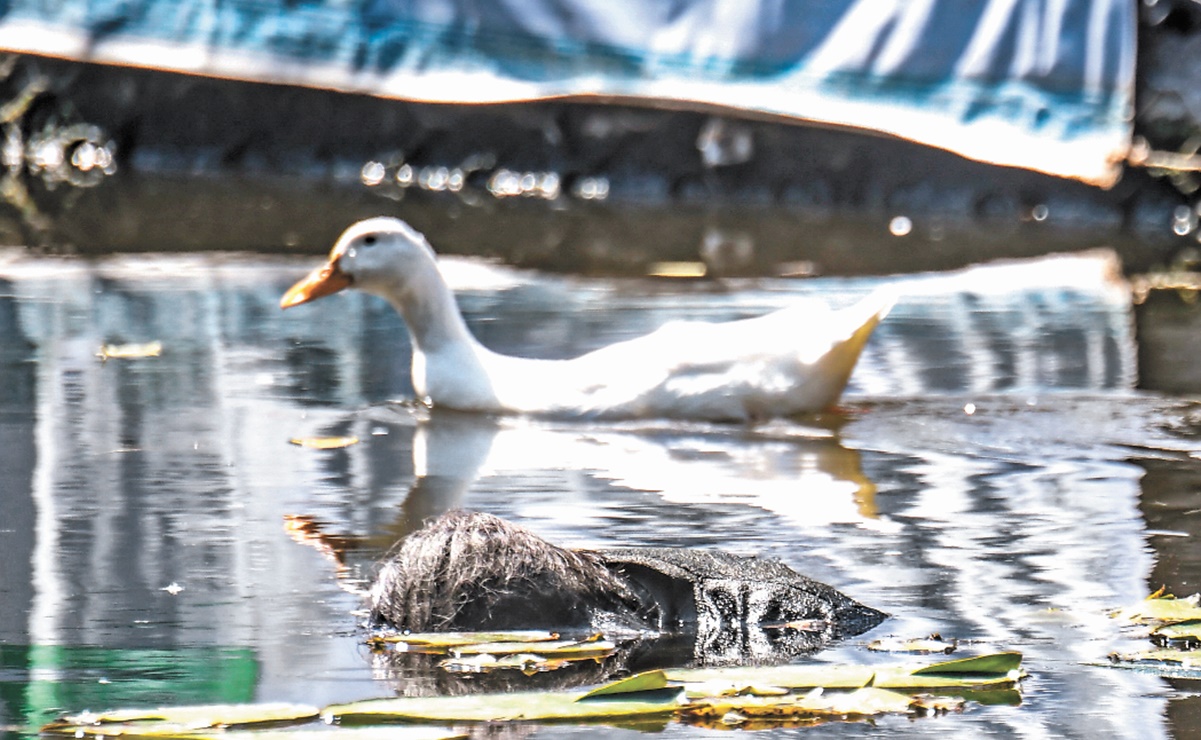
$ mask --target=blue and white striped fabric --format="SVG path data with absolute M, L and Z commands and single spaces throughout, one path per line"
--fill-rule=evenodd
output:
M 1022 167 L 1102 185 L 1113 184 L 1131 142 L 1137 10 L 1130 0 L 10 0 L 0 5 L 0 49 L 198 74 L 319 87 L 421 101 L 480 103 L 575 97 L 702 106 L 883 132 L 1000 165 Z

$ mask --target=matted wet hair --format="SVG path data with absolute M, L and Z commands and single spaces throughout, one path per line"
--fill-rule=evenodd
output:
M 627 613 L 637 609 L 638 600 L 626 584 L 609 570 L 596 554 L 557 547 L 526 529 L 489 514 L 456 510 L 428 522 L 424 528 L 402 539 L 384 558 L 371 593 L 371 617 L 373 624 L 414 631 L 589 627 L 596 612 Z

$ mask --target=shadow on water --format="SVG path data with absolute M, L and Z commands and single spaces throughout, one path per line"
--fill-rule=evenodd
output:
M 57 711 L 161 702 L 166 689 L 175 701 L 292 700 L 321 704 L 387 694 L 435 677 L 376 670 L 362 645 L 352 585 L 361 585 L 385 547 L 435 513 L 457 506 L 486 511 L 527 526 L 556 544 L 579 547 L 686 546 L 771 556 L 895 617 L 870 636 L 942 634 L 991 648 L 1023 650 L 1030 673 L 1021 707 L 985 707 L 939 722 L 902 725 L 914 734 L 956 732 L 1065 737 L 1183 736 L 1191 701 L 1157 677 L 1085 666 L 1124 641 L 1104 610 L 1139 599 L 1159 583 L 1186 594 L 1195 587 L 1197 412 L 1193 402 L 1132 391 L 1137 374 L 1129 294 L 1096 255 L 901 279 L 904 297 L 867 347 L 841 410 L 824 419 L 779 421 L 751 427 L 647 422 L 602 425 L 468 416 L 390 402 L 410 397 L 405 331 L 389 308 L 360 294 L 334 297 L 316 307 L 282 313 L 277 297 L 307 266 L 292 261 L 211 256 L 78 261 L 12 260 L 1 269 L 0 498 L 5 516 L 0 526 L 0 724 L 21 724 Z M 804 293 L 846 304 L 877 286 L 878 279 L 750 280 L 715 283 L 624 281 L 545 276 L 448 259 L 446 268 L 473 330 L 494 349 L 541 356 L 564 356 L 640 333 L 676 317 L 720 319 L 762 312 Z M 164 345 L 161 357 L 101 362 L 95 355 L 102 343 L 157 341 Z M 345 571 L 286 525 L 314 521 L 343 548 Z M 350 434 L 361 440 L 347 449 L 311 450 L 288 444 L 290 437 Z M 815 660 L 882 661 L 853 640 L 819 654 Z M 240 676 L 217 684 L 196 679 L 214 671 Z

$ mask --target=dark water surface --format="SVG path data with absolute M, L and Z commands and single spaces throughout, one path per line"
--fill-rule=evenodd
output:
M 868 345 L 839 415 L 745 427 L 660 422 L 602 424 L 479 418 L 388 402 L 409 397 L 407 337 L 398 317 L 379 300 L 352 293 L 281 313 L 277 297 L 310 263 L 212 255 L 98 260 L 32 260 L 13 254 L 0 261 L 0 726 L 36 724 L 59 712 L 172 703 L 295 701 L 319 705 L 422 689 L 375 670 L 361 641 L 353 586 L 387 545 L 431 514 L 459 505 L 501 515 L 566 546 L 710 546 L 771 556 L 895 616 L 871 633 L 812 659 L 870 662 L 864 641 L 889 634 L 914 637 L 932 633 L 1025 653 L 1028 672 L 1020 706 L 979 707 L 943 718 L 824 726 L 803 733 L 855 737 L 879 734 L 1052 737 L 1191 737 L 1201 728 L 1194 685 L 1085 663 L 1136 645 L 1104 614 L 1162 585 L 1181 596 L 1198 590 L 1201 571 L 1201 407 L 1191 399 L 1134 392 L 1136 354 L 1129 295 L 1101 255 L 901 278 L 904 297 Z M 471 326 L 485 343 L 501 351 L 547 357 L 571 355 L 682 317 L 722 319 L 755 314 L 808 294 L 847 304 L 883 279 L 764 280 L 720 283 L 554 277 L 453 260 L 447 267 Z M 332 560 L 288 531 L 298 516 L 346 539 L 351 570 L 340 580 Z M 100 362 L 95 355 L 103 343 L 162 341 L 161 357 Z M 359 445 L 325 452 L 289 445 L 291 436 L 359 435 Z M 592 730 L 556 726 L 538 735 L 591 734 Z M 674 737 L 706 732 L 670 724 Z

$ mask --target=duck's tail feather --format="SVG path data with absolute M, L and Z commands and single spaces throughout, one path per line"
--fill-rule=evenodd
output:
M 897 299 L 897 293 L 894 288 L 886 286 L 877 290 L 851 307 L 839 312 L 840 323 L 847 328 L 844 338 L 834 343 L 826 353 L 816 361 L 814 377 L 825 387 L 818 389 L 810 389 L 811 393 L 817 391 L 815 395 L 826 398 L 824 407 L 836 404 L 847 384 L 864 348 L 875 329 L 891 310 Z

